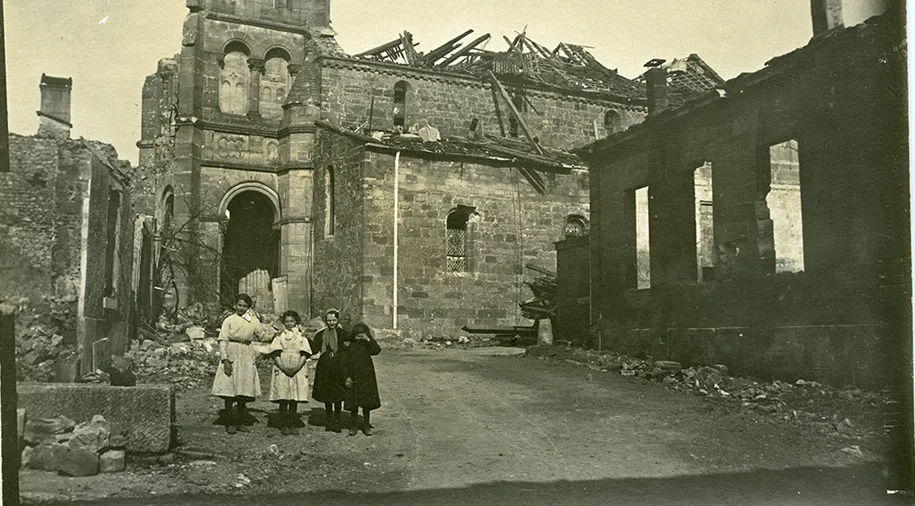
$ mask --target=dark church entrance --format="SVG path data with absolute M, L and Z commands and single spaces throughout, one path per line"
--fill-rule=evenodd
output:
M 233 198 L 228 205 L 228 222 L 223 242 L 221 269 L 221 297 L 224 304 L 231 305 L 234 297 L 239 290 L 239 283 L 250 274 L 260 270 L 267 271 L 266 283 L 258 290 L 259 294 L 251 293 L 252 297 L 259 295 L 262 300 L 255 302 L 262 310 L 272 306 L 272 301 L 263 300 L 269 290 L 269 280 L 277 276 L 279 265 L 280 230 L 273 227 L 277 213 L 271 200 L 262 193 L 255 191 L 244 191 Z

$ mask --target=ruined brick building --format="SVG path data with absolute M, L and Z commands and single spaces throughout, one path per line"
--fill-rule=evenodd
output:
M 283 2 L 188 0 L 181 53 L 162 60 L 144 85 L 140 163 L 146 210 L 158 213 L 160 225 L 186 223 L 198 239 L 193 257 L 216 259 L 197 269 L 205 275 L 179 283 L 180 297 L 187 303 L 195 299 L 193 283 L 208 285 L 196 298 L 231 295 L 250 271 L 266 271 L 270 285 L 257 293 L 261 308 L 277 310 L 288 307 L 316 316 L 322 307 L 339 306 L 350 317 L 382 328 L 409 323 L 414 328 L 452 333 L 464 325 L 509 325 L 522 323 L 517 305 L 524 296 L 523 266 L 528 263 L 551 269 L 556 259 L 550 243 L 563 237 L 565 229 L 585 231 L 589 220 L 588 174 L 580 160 L 563 152 L 640 122 L 646 114 L 644 86 L 600 65 L 582 47 L 562 44 L 552 52 L 521 35 L 503 53 L 480 50 L 488 34 L 458 49 L 460 37 L 427 52 L 418 52 L 408 31 L 390 43 L 352 57 L 335 43 L 327 0 L 290 0 Z
M 903 384 L 906 357 L 911 358 L 909 196 L 905 102 L 905 37 L 892 12 L 847 29 L 814 9 L 815 36 L 805 47 L 771 60 L 762 70 L 736 77 L 717 90 L 675 108 L 667 101 L 665 68 L 648 71 L 649 116 L 643 123 L 577 151 L 591 166 L 591 236 L 559 242 L 559 278 L 564 280 L 559 328 L 571 328 L 587 314 L 594 331 L 584 342 L 600 348 L 630 353 L 644 353 L 689 364 L 724 364 L 738 374 L 871 385 Z
M 132 303 L 134 215 L 131 206 L 129 181 L 130 163 L 119 161 L 113 146 L 101 142 L 70 138 L 70 96 L 73 80 L 42 75 L 38 133 L 31 136 L 10 134 L 10 171 L 0 173 L 0 199 L 4 204 L 0 216 L 0 265 L 3 293 L 7 300 L 28 297 L 24 317 L 50 313 L 53 326 L 65 342 L 78 343 L 81 353 L 81 372 L 92 371 L 112 353 L 122 354 L 127 348 Z M 23 358 L 30 367 L 45 358 L 40 351 L 34 350 Z

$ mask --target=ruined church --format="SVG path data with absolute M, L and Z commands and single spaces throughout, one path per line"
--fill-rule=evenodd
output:
M 390 42 L 355 55 L 337 45 L 330 23 L 329 0 L 188 0 L 180 53 L 162 60 L 144 84 L 137 193 L 139 210 L 155 216 L 156 230 L 180 229 L 193 239 L 165 249 L 166 254 L 189 256 L 195 275 L 175 273 L 175 294 L 181 303 L 224 301 L 241 288 L 254 295 L 262 311 L 294 310 L 315 317 L 326 307 L 339 307 L 347 317 L 382 329 L 408 326 L 421 332 L 453 334 L 466 325 L 480 327 L 526 325 L 518 305 L 531 295 L 525 285 L 526 267 L 555 270 L 555 240 L 586 233 L 591 218 L 588 168 L 571 150 L 641 122 L 649 110 L 644 85 L 600 64 L 584 47 L 563 43 L 550 50 L 523 34 L 506 41 L 505 51 L 487 50 L 490 33 L 469 40 L 472 29 L 436 48 L 425 48 L 405 31 Z M 683 84 L 671 83 L 666 99 L 675 104 L 722 81 L 696 56 L 680 61 Z

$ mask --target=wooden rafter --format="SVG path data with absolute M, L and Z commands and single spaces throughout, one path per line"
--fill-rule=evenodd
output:
M 521 129 L 531 145 L 540 155 L 544 154 L 543 150 L 529 128 L 518 110 L 513 103 L 510 96 L 496 77 L 491 71 L 488 71 L 488 75 L 492 86 L 496 87 L 500 95 L 506 103 L 509 110 L 518 122 Z

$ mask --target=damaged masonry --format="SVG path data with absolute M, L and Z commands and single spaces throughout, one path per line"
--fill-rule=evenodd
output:
M 566 42 L 542 44 L 526 29 L 508 37 L 467 30 L 432 48 L 406 30 L 363 52 L 347 53 L 337 42 L 328 0 L 187 0 L 179 50 L 151 65 L 142 85 L 137 167 L 123 161 L 109 144 L 70 137 L 72 79 L 42 75 L 38 133 L 10 136 L 10 172 L 0 173 L 0 195 L 13 211 L 0 214 L 0 259 L 4 268 L 3 313 L 15 313 L 19 476 L 32 501 L 54 490 L 71 501 L 149 496 L 239 498 L 316 492 L 315 501 L 372 490 L 421 504 L 480 495 L 487 503 L 533 491 L 555 504 L 570 497 L 627 504 L 644 485 L 671 493 L 642 500 L 660 504 L 727 483 L 738 497 L 760 497 L 810 468 L 817 472 L 784 496 L 861 498 L 862 491 L 910 488 L 911 446 L 911 351 L 911 272 L 904 93 L 905 34 L 893 10 L 845 28 L 839 0 L 812 0 L 813 38 L 755 71 L 725 79 L 695 52 L 650 59 L 633 79 L 596 59 L 594 47 Z M 379 411 L 312 400 L 318 361 L 352 345 L 345 334 L 361 322 L 377 348 L 368 359 L 380 393 Z M 224 321 L 257 317 L 250 339 L 270 343 L 297 331 L 312 340 L 336 318 L 341 327 L 294 350 L 306 386 L 294 402 L 276 396 L 274 381 L 288 373 L 257 342 L 253 373 L 226 351 Z M 213 396 L 214 374 L 233 383 L 244 371 L 256 378 L 255 395 Z M 335 394 L 350 395 L 361 379 L 342 376 Z

